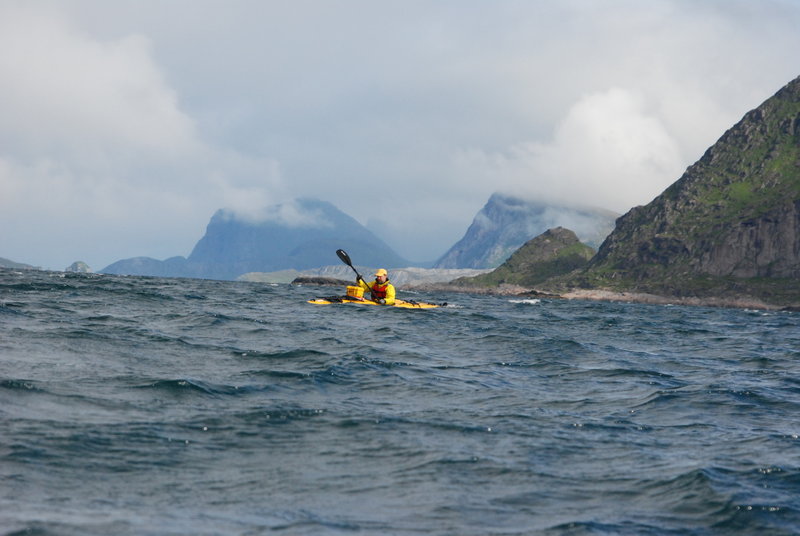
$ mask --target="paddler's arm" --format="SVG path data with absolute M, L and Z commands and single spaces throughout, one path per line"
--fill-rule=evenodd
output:
M 358 278 L 356 282 L 362 289 L 364 289 L 365 293 L 371 291 L 371 288 L 369 284 L 361 278 Z M 366 298 L 362 298 L 362 302 L 364 299 Z
M 386 289 L 386 293 L 385 302 L 386 305 L 394 305 L 395 303 L 396 291 L 395 287 L 391 284 L 389 284 Z

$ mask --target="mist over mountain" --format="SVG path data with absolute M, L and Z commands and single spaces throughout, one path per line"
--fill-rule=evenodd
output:
M 191 277 L 232 280 L 247 272 L 269 272 L 288 269 L 303 270 L 328 265 L 337 261 L 335 250 L 343 247 L 361 263 L 378 266 L 405 266 L 410 264 L 369 230 L 328 202 L 302 197 L 291 202 L 269 207 L 257 215 L 241 216 L 227 210 L 220 210 L 213 215 L 204 235 L 195 246 L 188 258 L 175 257 L 162 261 L 145 257 L 140 257 L 119 261 L 103 269 L 105 273 L 178 277 Z
M 749 112 L 720 138 L 682 177 L 646 206 L 636 207 L 620 218 L 615 229 L 605 241 L 578 283 L 584 286 L 601 287 L 676 295 L 711 295 L 723 293 L 752 294 L 781 303 L 800 301 L 800 129 L 800 80 L 799 76 L 757 108 Z
M 611 231 L 618 214 L 604 209 L 572 207 L 524 199 L 507 194 L 495 193 L 478 213 L 462 239 L 453 246 L 435 263 L 434 268 L 494 268 L 500 265 L 525 243 L 549 229 L 560 227 L 572 229 L 583 243 L 596 248 Z

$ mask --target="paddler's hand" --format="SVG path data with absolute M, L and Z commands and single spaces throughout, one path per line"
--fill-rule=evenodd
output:
M 384 305 L 386 304 L 386 300 L 384 299 L 379 299 L 378 302 L 379 304 Z

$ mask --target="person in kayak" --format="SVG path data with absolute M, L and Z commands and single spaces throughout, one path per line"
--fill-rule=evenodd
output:
M 366 291 L 370 291 L 372 301 L 385 305 L 394 305 L 396 292 L 395 287 L 388 281 L 388 273 L 386 269 L 381 268 L 376 271 L 375 276 L 375 281 L 369 283 L 359 278 L 356 283 Z

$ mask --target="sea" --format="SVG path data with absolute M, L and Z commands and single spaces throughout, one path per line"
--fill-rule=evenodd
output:
M 426 310 L 346 304 L 313 305 L 307 299 L 344 294 L 339 288 L 185 279 L 0 270 L 0 535 L 263 535 L 800 535 L 800 313 L 792 312 L 398 291 L 399 297 L 448 305 Z

